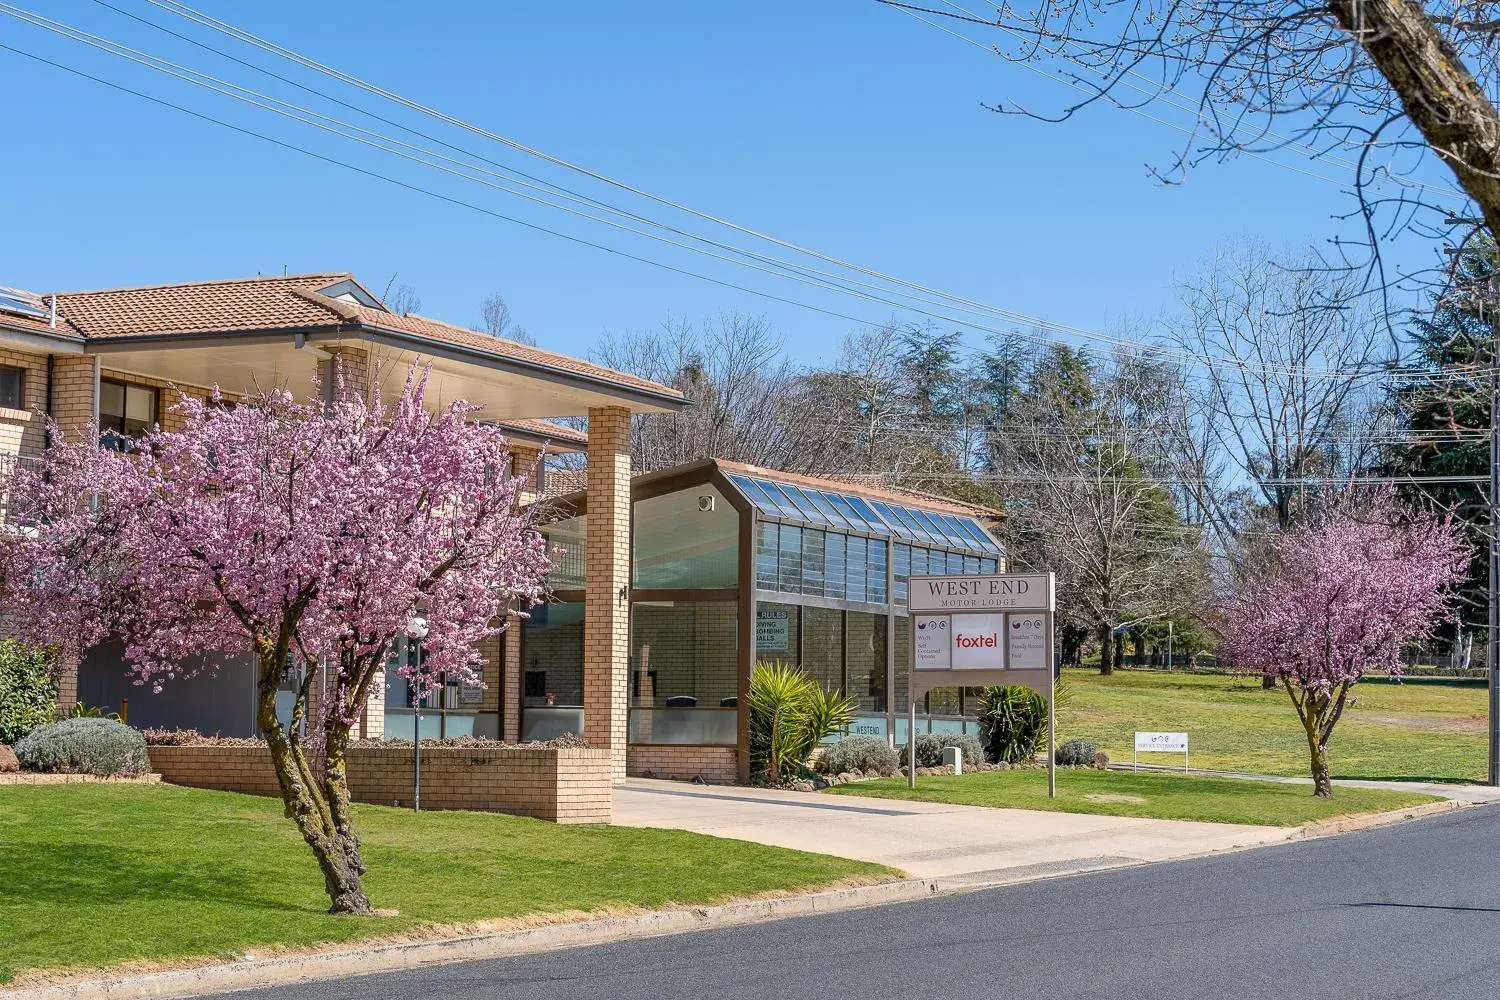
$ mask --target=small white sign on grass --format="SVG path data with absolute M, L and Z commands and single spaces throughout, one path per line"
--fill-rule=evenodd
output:
M 1135 732 L 1135 756 L 1134 769 L 1138 770 L 1140 752 L 1181 752 L 1184 756 L 1184 773 L 1188 771 L 1188 734 L 1184 732 Z

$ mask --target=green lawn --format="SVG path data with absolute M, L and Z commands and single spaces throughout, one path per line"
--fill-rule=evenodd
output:
M 423 924 L 444 924 L 555 913 L 704 903 L 851 880 L 876 881 L 896 874 L 877 865 L 670 830 L 567 826 L 494 814 L 451 812 L 413 813 L 386 807 L 358 806 L 369 892 L 376 907 L 400 910 L 398 916 L 369 919 L 330 918 L 317 865 L 275 800 L 162 785 L 0 786 L 0 981 L 28 970 L 164 961 L 194 956 L 229 957 L 270 946 L 302 946 L 405 932 Z
M 829 793 L 980 806 L 1276 826 L 1292 826 L 1340 815 L 1400 808 L 1439 800 L 1432 796 L 1379 789 L 1337 788 L 1331 801 L 1313 797 L 1310 786 L 1239 779 L 1190 777 L 1184 775 L 1065 769 L 1057 774 L 1058 798 L 1048 799 L 1046 770 L 984 772 L 960 776 L 918 777 L 915 791 L 908 789 L 905 778 L 886 779 L 832 787 Z
M 1059 717 L 1059 739 L 1084 738 L 1095 742 L 1116 762 L 1131 760 L 1135 730 L 1188 731 L 1192 767 L 1292 775 L 1308 775 L 1308 756 L 1303 733 L 1285 690 L 1262 690 L 1258 678 L 1124 670 L 1108 678 L 1086 669 L 1065 672 L 1073 695 Z M 1486 689 L 1481 685 L 1454 685 L 1412 682 L 1401 684 L 1372 677 L 1354 686 L 1355 701 L 1339 722 L 1330 743 L 1330 762 L 1335 777 L 1461 781 L 1483 780 L 1486 768 Z M 1181 756 L 1143 755 L 1143 762 L 1170 764 Z

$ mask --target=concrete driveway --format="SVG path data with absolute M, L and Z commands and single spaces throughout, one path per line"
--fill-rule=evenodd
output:
M 661 780 L 633 779 L 615 790 L 615 825 L 672 828 L 881 863 L 916 876 L 964 883 L 991 884 L 1174 859 L 1282 841 L 1293 831 L 1281 828 L 1001 809 L 722 786 L 701 786 Z

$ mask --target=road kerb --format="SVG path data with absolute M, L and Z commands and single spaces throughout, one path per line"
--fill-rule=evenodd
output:
M 712 906 L 686 907 L 537 927 L 524 930 L 466 935 L 444 940 L 381 945 L 266 958 L 1 991 L 6 1000 L 125 1000 L 184 997 L 476 960 L 516 956 L 631 939 L 640 939 L 924 899 L 945 892 L 970 890 L 973 886 L 946 887 L 936 879 L 908 879 L 796 896 L 742 901 Z
M 1289 839 L 1313 839 L 1380 827 L 1422 818 L 1468 807 L 1468 803 L 1450 799 L 1392 810 L 1327 819 L 1306 824 L 1296 829 Z

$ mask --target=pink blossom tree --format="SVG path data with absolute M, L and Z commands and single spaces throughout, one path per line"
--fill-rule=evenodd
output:
M 19 470 L 12 483 L 9 516 L 14 526 L 0 546 L 1 610 L 11 630 L 27 641 L 84 648 L 112 635 L 122 637 L 136 680 L 154 688 L 205 669 L 218 655 L 252 653 L 257 663 L 257 724 L 266 736 L 285 808 L 320 863 L 333 913 L 370 914 L 360 847 L 351 814 L 345 757 L 351 734 L 400 634 L 418 611 L 429 621 L 421 675 L 398 667 L 419 697 L 444 673 L 466 683 L 480 683 L 478 647 L 510 610 L 522 610 L 540 600 L 548 560 L 531 515 L 515 510 L 521 476 L 512 475 L 507 440 L 496 430 L 474 422 L 475 408 L 459 401 L 434 414 L 424 408 L 425 373 L 413 367 L 399 399 L 390 405 L 339 390 L 332 405 L 296 401 L 284 390 L 265 391 L 248 405 L 229 407 L 186 396 L 177 405 L 182 428 L 149 433 L 131 453 L 99 449 L 93 435 L 52 446 L 39 468 Z M 307 664 L 288 724 L 276 715 L 276 691 L 296 658 Z M 309 712 L 319 663 L 326 680 L 316 710 Z
M 1434 626 L 1446 617 L 1445 600 L 1464 575 L 1469 553 L 1452 519 L 1403 505 L 1390 490 L 1353 490 L 1302 524 L 1280 533 L 1222 610 L 1223 651 L 1235 665 L 1281 682 L 1297 712 L 1308 742 L 1315 794 L 1323 798 L 1333 794 L 1326 746 L 1347 704 L 1350 688 L 1371 668 L 1400 675 L 1402 646 L 1429 637 Z

